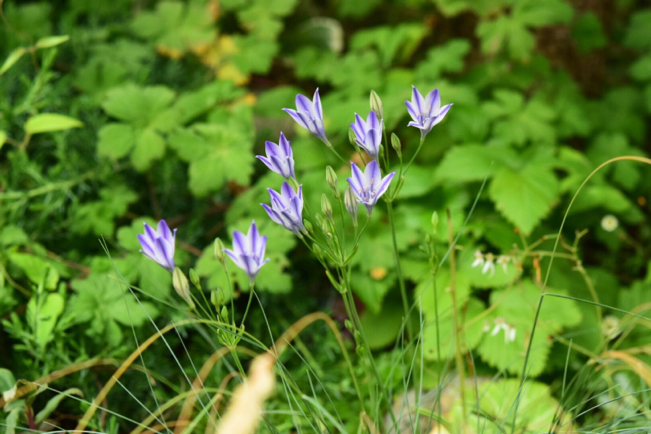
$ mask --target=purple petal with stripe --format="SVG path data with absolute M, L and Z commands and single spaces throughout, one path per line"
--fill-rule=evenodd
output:
M 308 125 L 303 119 L 297 111 L 290 109 L 282 109 L 285 111 L 300 125 L 304 128 L 309 130 L 309 126 Z

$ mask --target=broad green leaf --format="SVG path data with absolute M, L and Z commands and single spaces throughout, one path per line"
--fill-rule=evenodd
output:
M 50 36 L 41 38 L 36 42 L 35 47 L 39 49 L 50 48 L 61 44 L 68 41 L 70 39 L 70 35 L 61 35 L 59 36 Z
M 98 133 L 98 140 L 97 151 L 100 156 L 106 156 L 113 160 L 116 160 L 127 155 L 135 145 L 135 134 L 134 129 L 131 125 L 119 123 L 110 123 L 103 126 Z
M 374 314 L 378 314 L 381 310 L 384 298 L 388 292 L 396 283 L 395 274 L 385 275 L 380 279 L 373 278 L 370 273 L 368 274 L 361 271 L 353 272 L 350 280 L 350 284 L 355 295 L 364 303 L 366 308 Z M 386 271 L 381 272 L 386 274 Z M 324 273 L 324 280 L 326 278 Z
M 489 188 L 489 195 L 499 212 L 525 234 L 529 234 L 551 210 L 554 204 L 558 199 L 559 185 L 554 173 L 547 169 L 536 165 L 528 165 L 518 172 L 506 167 L 500 168 L 495 174 Z
M 16 385 L 16 381 L 14 376 L 12 372 L 4 368 L 0 368 L 0 392 L 4 394 L 5 392 L 9 391 Z
M 165 141 L 158 132 L 150 128 L 142 130 L 136 139 L 135 147 L 131 155 L 131 160 L 135 169 L 141 172 L 146 171 L 151 166 L 152 162 L 161 158 L 162 158 L 165 152 Z
M 404 315 L 404 311 L 400 303 L 384 303 L 381 312 L 376 314 L 368 310 L 364 311 L 361 317 L 362 326 L 365 332 L 368 343 L 371 349 L 379 349 L 393 344 L 401 328 Z
M 106 95 L 106 99 L 101 106 L 112 117 L 132 123 L 136 127 L 146 127 L 165 109 L 171 104 L 176 94 L 170 89 L 164 86 L 139 87 L 132 84 L 127 85 L 110 90 Z
M 423 196 L 434 188 L 435 182 L 433 172 L 430 167 L 423 166 L 411 165 L 399 194 L 399 198 L 410 198 Z M 392 190 L 397 184 L 398 180 L 394 179 L 392 182 Z
M 52 333 L 56 325 L 57 320 L 63 311 L 65 303 L 63 297 L 57 293 L 45 293 L 40 296 L 35 296 L 30 299 L 27 308 L 27 317 L 30 318 L 30 324 L 33 324 L 33 332 L 37 343 L 43 348 L 54 338 Z
M 29 119 L 27 121 L 24 126 L 25 131 L 29 134 L 33 134 L 64 130 L 72 128 L 78 128 L 83 126 L 82 122 L 76 119 L 63 115 L 51 113 L 44 113 L 33 116 Z
M 227 124 L 196 124 L 188 129 L 178 129 L 169 136 L 169 145 L 176 150 L 180 158 L 189 163 L 189 187 L 193 194 L 198 197 L 204 196 L 223 187 L 226 182 L 234 182 L 246 186 L 253 171 L 254 156 L 251 151 L 252 145 L 252 140 L 246 132 L 240 130 L 237 124 L 231 125 Z
M 56 289 L 59 278 L 59 273 L 44 260 L 32 254 L 16 252 L 11 252 L 9 256 L 12 263 L 22 269 L 31 282 L 37 285 L 43 283 L 46 289 Z
M 444 72 L 458 72 L 462 71 L 465 65 L 464 59 L 470 50 L 471 46 L 469 41 L 465 39 L 451 39 L 441 46 L 432 48 L 428 51 L 427 58 L 419 63 L 415 71 L 415 76 L 417 80 L 433 80 L 438 79 Z
M 507 146 L 488 146 L 480 144 L 472 145 L 457 146 L 448 151 L 435 171 L 435 178 L 440 184 L 449 181 L 456 182 L 481 181 L 493 174 L 507 161 L 515 158 L 515 152 Z
M 113 234 L 115 227 L 115 219 L 125 214 L 129 205 L 137 200 L 138 195 L 134 192 L 121 185 L 114 187 L 100 190 L 100 199 L 98 200 L 84 203 L 73 209 L 73 213 L 76 223 L 71 229 L 73 232 L 81 234 L 92 233 L 98 236 L 104 236 L 108 237 Z
M 25 48 L 20 47 L 13 50 L 9 55 L 5 61 L 0 68 L 0 76 L 4 74 L 8 70 L 23 56 L 26 52 Z
M 384 26 L 367 29 L 357 32 L 350 42 L 352 50 L 361 51 L 366 48 L 373 47 L 380 53 L 381 63 L 384 67 L 390 66 L 394 61 L 399 62 L 403 62 L 409 59 L 429 30 L 424 25 L 420 24 L 408 23 L 410 24 L 402 24 L 394 27 L 388 26 Z

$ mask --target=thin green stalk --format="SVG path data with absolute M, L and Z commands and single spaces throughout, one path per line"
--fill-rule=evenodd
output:
M 394 256 L 402 301 L 408 335 L 410 340 L 413 338 L 413 328 L 409 316 L 409 303 L 407 295 L 404 277 L 401 266 L 400 258 L 398 250 L 395 224 L 395 220 L 392 203 L 387 201 L 388 215 L 391 231 Z

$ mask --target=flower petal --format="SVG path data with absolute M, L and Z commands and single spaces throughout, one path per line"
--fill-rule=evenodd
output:
M 280 147 L 284 155 L 285 156 L 290 157 L 293 155 L 290 143 L 285 137 L 283 133 L 281 132 L 280 134 L 278 147 L 279 146 Z
M 247 241 L 246 236 L 242 232 L 238 231 L 233 231 L 233 244 L 234 250 L 238 256 L 244 255 L 244 254 L 248 253 L 246 249 Z
M 376 190 L 382 180 L 381 173 L 377 160 L 373 160 L 366 166 L 364 175 L 365 179 L 365 185 L 368 189 L 372 190 Z
M 396 173 L 397 172 L 392 172 L 384 177 L 379 184 L 377 189 L 376 192 L 376 198 L 380 197 L 385 193 L 389 186 L 392 180 Z
M 304 128 L 309 130 L 309 127 L 302 118 L 297 111 L 290 109 L 282 109 L 291 116 L 298 124 Z
M 405 101 L 405 105 L 407 106 L 408 111 L 410 115 L 414 121 L 418 122 L 419 116 L 418 112 L 416 108 L 410 101 Z
M 438 115 L 440 108 L 440 97 L 438 89 L 432 90 L 434 91 L 429 92 L 426 98 L 426 105 L 429 109 L 429 117 L 433 117 Z
M 319 89 L 317 88 L 313 96 L 313 105 L 314 111 L 316 115 L 319 119 L 323 118 L 322 106 L 319 93 Z
M 296 99 L 296 106 L 299 113 L 307 114 L 311 118 L 316 118 L 312 102 L 308 98 L 301 94 L 297 94 Z
M 415 86 L 412 86 L 412 103 L 417 112 L 419 116 L 426 112 L 425 108 L 425 101 L 422 96 L 421 94 Z

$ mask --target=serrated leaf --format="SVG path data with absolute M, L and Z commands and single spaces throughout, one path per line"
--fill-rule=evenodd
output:
M 419 63 L 415 71 L 415 76 L 417 80 L 431 80 L 438 79 L 444 72 L 458 72 L 462 70 L 465 64 L 464 58 L 471 48 L 469 40 L 464 39 L 451 39 L 441 46 L 433 48 L 428 51 L 427 58 Z
M 516 157 L 515 152 L 507 146 L 496 146 L 476 145 L 472 145 L 458 146 L 453 148 L 447 152 L 440 164 L 435 171 L 435 178 L 439 183 L 449 181 L 457 182 L 480 181 L 491 175 L 507 161 Z
M 169 145 L 176 150 L 181 158 L 189 162 L 189 186 L 194 195 L 200 197 L 223 187 L 226 182 L 233 181 L 246 186 L 253 171 L 254 156 L 251 151 L 253 141 L 242 132 L 238 130 L 236 125 L 196 124 L 190 129 L 177 130 L 169 136 Z
M 50 132 L 64 130 L 72 128 L 81 128 L 84 124 L 80 121 L 71 117 L 63 115 L 51 113 L 44 113 L 33 116 L 29 119 L 27 121 L 24 126 L 25 131 L 29 134 L 34 134 L 46 132 Z
M 498 211 L 526 235 L 530 233 L 550 211 L 554 203 L 558 200 L 559 184 L 553 172 L 535 165 L 527 165 L 520 172 L 516 172 L 509 168 L 503 167 L 496 172 L 489 187 L 489 196 L 495 204 Z
M 107 92 L 106 99 L 102 104 L 102 108 L 111 116 L 131 123 L 137 127 L 145 127 L 149 125 L 151 121 L 170 105 L 176 95 L 172 90 L 164 86 L 139 87 L 133 84 L 129 84 L 124 86 L 113 89 Z

